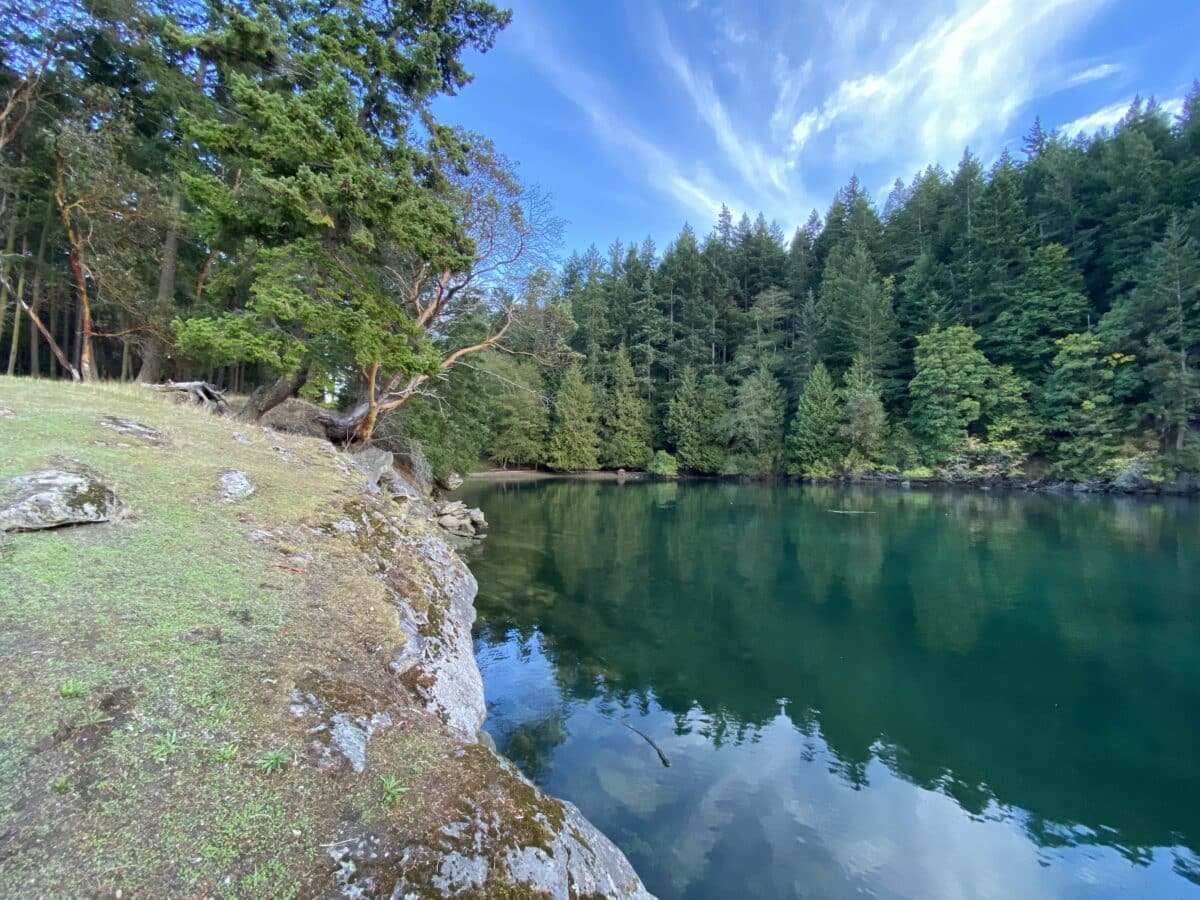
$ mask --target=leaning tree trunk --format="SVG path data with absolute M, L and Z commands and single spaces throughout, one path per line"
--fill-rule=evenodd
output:
M 180 194 L 176 192 L 172 195 L 171 204 L 172 216 L 165 239 L 155 306 L 155 310 L 160 322 L 169 318 L 174 295 L 178 255 L 179 233 L 178 219 L 181 206 Z M 140 346 L 142 361 L 136 380 L 140 383 L 153 384 L 161 380 L 164 354 L 164 342 L 157 334 L 150 332 L 143 339 Z
M 365 425 L 370 418 L 373 405 L 370 400 L 364 400 L 344 413 L 322 412 L 315 417 L 317 422 L 323 426 L 328 440 L 336 444 L 348 444 L 361 439 Z
M 251 422 L 257 422 L 269 411 L 296 394 L 306 381 L 308 372 L 308 364 L 303 364 L 290 374 L 279 378 L 273 384 L 260 386 L 253 391 L 243 408 L 237 413 L 237 418 Z

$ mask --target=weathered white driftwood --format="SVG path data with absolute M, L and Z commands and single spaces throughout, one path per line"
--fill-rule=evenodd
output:
M 228 411 L 228 403 L 222 392 L 213 385 L 203 381 L 176 382 L 168 380 L 164 383 L 145 385 L 155 391 L 183 393 L 192 401 L 212 412 L 220 414 Z

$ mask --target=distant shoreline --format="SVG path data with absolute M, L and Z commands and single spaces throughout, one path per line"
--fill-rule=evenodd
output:
M 534 482 L 544 480 L 628 481 L 643 481 L 652 478 L 645 471 L 633 471 L 622 473 L 607 470 L 576 472 L 557 472 L 529 469 L 492 469 L 475 472 L 466 476 L 467 481 L 473 480 L 514 483 Z
M 763 483 L 770 482 L 827 485 L 891 487 L 902 489 L 953 489 L 973 491 L 1000 491 L 1065 494 L 1103 494 L 1123 496 L 1196 496 L 1200 491 L 1200 477 L 1185 475 L 1173 482 L 1122 487 L 1099 481 L 1080 482 L 1039 480 L 1027 477 L 970 477 L 956 478 L 934 477 L 906 477 L 894 474 L 863 474 L 841 478 L 797 478 L 785 476 L 758 479 L 741 476 L 683 474 L 669 478 L 661 478 L 642 471 L 619 472 L 607 470 L 576 472 L 558 472 L 529 469 L 492 469 L 471 473 L 466 480 L 500 483 L 530 483 L 552 480 L 606 482 L 685 481 L 722 481 L 734 483 Z

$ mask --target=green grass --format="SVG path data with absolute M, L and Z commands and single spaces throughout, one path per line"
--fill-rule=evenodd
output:
M 419 558 L 397 559 L 391 542 L 337 532 L 331 523 L 381 509 L 327 445 L 208 415 L 137 386 L 88 386 L 0 377 L 0 404 L 16 414 L 0 418 L 0 478 L 52 466 L 84 464 L 99 473 L 126 506 L 118 521 L 9 536 L 0 553 L 0 896 L 156 896 L 277 897 L 325 895 L 331 888 L 326 848 L 367 825 L 390 842 L 387 859 L 400 860 L 405 847 L 438 841 L 439 829 L 461 813 L 463 797 L 492 798 L 497 815 L 529 821 L 524 788 L 511 786 L 486 752 L 461 754 L 462 745 L 386 667 L 391 649 L 405 642 L 390 589 L 379 578 L 381 565 L 395 566 L 406 597 L 432 622 L 443 615 L 427 564 Z M 399 725 L 371 739 L 366 773 L 318 768 L 310 751 L 325 733 L 311 729 L 333 710 L 366 715 L 386 709 Z M 230 468 L 246 472 L 256 491 L 238 504 L 220 502 L 217 479 Z M 133 439 L 98 424 L 107 415 L 132 419 L 161 431 L 161 447 Z M 293 689 L 317 692 L 325 713 L 298 718 L 289 711 Z M 417 538 L 424 519 L 402 519 Z

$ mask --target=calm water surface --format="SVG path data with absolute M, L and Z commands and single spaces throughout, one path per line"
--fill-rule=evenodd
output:
M 481 584 L 476 644 L 490 707 L 486 726 L 502 750 L 548 791 L 573 801 L 626 852 L 651 890 L 663 897 L 1200 897 L 1200 503 L 694 483 L 618 484 L 556 481 L 521 485 L 470 483 L 463 494 L 485 508 L 493 531 L 470 562 Z M 650 735 L 671 762 L 666 768 L 650 745 L 622 722 Z

